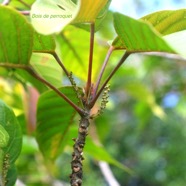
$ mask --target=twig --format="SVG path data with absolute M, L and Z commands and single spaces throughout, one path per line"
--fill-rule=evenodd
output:
M 53 56 L 61 67 L 62 69 L 65 73 L 68 78 L 69 74 L 69 73 L 64 65 L 56 53 L 55 52 L 51 54 L 53 55 Z
M 52 184 L 52 186 L 68 186 L 69 184 L 58 180 L 54 180 Z
M 28 71 L 27 72 L 31 73 L 30 74 L 41 82 L 43 83 L 53 90 L 68 103 L 78 112 L 81 117 L 84 113 L 84 111 L 76 105 L 66 96 L 55 87 L 40 76 L 31 68 L 33 67 L 28 67 L 24 69 Z
M 101 161 L 99 162 L 98 163 L 98 164 L 103 175 L 105 179 L 109 186 L 120 186 L 120 185 L 116 179 L 115 178 L 108 164 L 108 163 Z
M 17 179 L 16 184 L 16 186 L 26 186 L 21 180 Z
M 90 46 L 89 59 L 88 74 L 87 80 L 86 91 L 87 96 L 89 95 L 91 87 L 92 81 L 92 68 L 93 58 L 94 42 L 94 33 L 95 27 L 94 23 L 91 23 L 90 28 Z
M 95 96 L 99 87 L 101 80 L 102 77 L 107 64 L 114 49 L 111 45 L 111 47 L 109 49 L 104 62 L 101 69 L 100 73 L 98 77 L 94 91 L 94 93 L 93 98 Z
M 122 57 L 117 65 L 110 74 L 105 81 L 96 95 L 93 99 L 90 105 L 90 108 L 92 108 L 97 100 L 98 98 L 101 94 L 107 84 L 112 77 L 123 63 L 124 61 L 125 63 L 125 61 L 130 54 L 131 53 L 126 52 L 125 53 Z
M 19 11 L 21 14 L 26 15 L 30 15 L 30 11 L 29 10 L 25 10 L 23 11 Z
M 81 99 L 81 94 L 80 96 L 79 90 L 74 79 L 72 75 L 72 72 L 69 73 L 64 65 L 56 53 L 51 53 L 54 57 L 59 65 L 60 65 L 62 69 L 65 73 L 71 84 L 74 89 L 75 93 L 76 93 L 77 97 L 81 103 L 81 104 L 83 107 Z

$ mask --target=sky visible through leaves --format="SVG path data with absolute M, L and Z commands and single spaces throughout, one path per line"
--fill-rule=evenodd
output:
M 182 8 L 185 6 L 186 8 L 186 0 L 147 0 L 123 0 L 125 1 L 117 0 L 113 0 L 111 3 L 110 9 L 114 11 L 120 12 L 134 18 L 138 18 L 151 13 L 160 10 L 171 9 L 177 9 Z

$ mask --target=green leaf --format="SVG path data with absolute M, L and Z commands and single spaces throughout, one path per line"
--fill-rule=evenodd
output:
M 11 0 L 9 4 L 9 6 L 11 6 L 19 10 L 27 10 L 28 8 L 29 7 L 30 7 L 35 0 L 28 0 L 24 3 L 20 2 L 22 1 L 15 0 Z
M 56 50 L 61 59 L 66 67 L 69 71 L 72 71 L 73 75 L 74 75 L 83 80 L 86 80 L 87 76 L 87 69 L 89 57 L 87 54 L 89 51 L 89 42 L 83 42 L 85 41 L 89 41 L 90 37 L 90 33 L 81 29 L 71 26 L 69 26 L 64 29 L 64 33 L 56 36 L 56 41 L 57 45 Z M 100 69 L 100 65 L 101 65 L 104 59 L 106 50 L 101 46 L 99 45 L 98 41 L 95 41 L 95 45 L 94 50 L 95 54 L 100 54 L 98 55 L 94 55 L 94 59 L 93 70 L 94 68 L 92 75 L 94 81 L 97 76 L 97 74 Z
M 80 45 L 79 44 L 79 43 L 81 40 L 83 34 L 84 34 L 83 38 L 89 38 L 89 36 L 88 32 L 80 32 L 84 30 L 81 30 L 76 28 L 76 31 L 75 30 L 74 31 L 75 27 L 70 27 L 70 29 L 65 29 L 64 34 L 58 35 L 56 36 L 57 48 L 57 52 L 60 57 L 68 70 L 73 72 L 73 75 L 77 75 L 75 76 L 82 78 L 80 79 L 84 79 L 86 78 L 87 70 L 87 66 L 86 64 L 88 59 L 85 51 L 86 51 L 89 47 L 88 43 L 84 42 Z M 79 37 L 77 39 L 77 33 Z
M 9 108 L 5 103 L 0 100 L 0 124 L 5 128 L 9 135 L 9 142 L 8 146 L 4 148 L 5 153 L 9 154 L 11 163 L 15 162 L 15 161 L 18 157 L 20 153 L 22 144 L 22 135 L 21 128 L 14 113 L 13 113 L 12 109 Z
M 27 21 L 24 16 L 23 16 L 14 10 L 10 8 L 4 6 L 0 6 L 0 21 L 1 25 L 0 30 L 0 66 L 23 65 L 27 65 L 29 62 L 31 56 L 33 41 L 33 30 L 31 26 Z
M 40 96 L 38 104 L 37 113 L 37 123 L 36 136 L 39 146 L 40 149 L 45 157 L 48 159 L 54 160 L 63 150 L 63 149 L 66 145 L 66 140 L 69 128 L 70 128 L 73 119 L 76 113 L 74 109 L 53 91 L 48 91 Z M 61 93 L 62 92 L 71 99 L 74 103 L 75 103 L 79 102 L 74 91 L 72 87 L 64 87 L 60 88 Z
M 55 0 L 57 1 L 49 0 L 36 0 L 34 4 L 32 6 L 30 15 L 32 23 L 37 32 L 47 35 L 48 34 L 57 33 L 59 32 L 75 18 L 79 10 L 80 5 L 79 4 L 75 4 L 70 0 Z
M 102 8 L 98 15 L 97 16 L 94 22 L 95 22 L 95 32 L 99 30 L 101 27 L 102 29 L 103 21 L 105 18 L 107 14 L 109 7 L 109 6 L 111 2 L 111 0 L 108 0 L 105 6 L 103 7 Z M 79 24 L 78 22 L 73 24 L 74 25 L 77 27 L 81 28 L 85 30 L 90 31 L 90 25 L 86 23 L 85 24 L 80 22 Z M 107 28 L 104 27 L 105 30 L 106 28 L 107 32 L 108 34 L 108 32 Z M 103 25 L 105 26 L 105 24 Z M 109 28 L 110 30 L 110 27 Z
M 76 17 L 73 21 L 73 23 L 88 23 L 95 22 L 98 15 L 102 9 L 106 6 L 109 1 L 110 4 L 110 0 L 93 0 L 95 1 L 89 0 L 80 0 L 80 9 Z
M 30 64 L 32 65 L 32 66 L 36 71 L 39 74 L 45 79 L 52 84 L 57 87 L 61 87 L 62 81 L 62 71 L 60 67 L 53 57 L 51 55 L 47 54 L 39 54 L 34 53 L 32 56 Z
M 185 22 L 186 14 L 186 9 L 181 9 L 179 10 L 165 10 L 153 13 L 145 16 L 141 18 L 143 20 L 151 23 L 154 28 L 160 33 L 163 35 L 165 35 L 172 34 L 172 33 L 181 31 L 186 29 L 186 20 Z
M 0 125 L 0 138 L 1 136 L 0 141 L 0 148 L 3 148 L 7 146 L 9 141 L 9 135 L 2 125 Z
M 173 49 L 170 48 L 166 42 L 162 39 L 160 34 L 155 30 L 154 31 L 153 27 L 143 21 L 140 20 L 136 20 L 127 16 L 123 15 L 119 13 L 115 13 L 114 16 L 114 23 L 115 29 L 118 35 L 118 37 L 113 41 L 112 45 L 116 48 L 124 49 L 130 52 L 167 52 L 174 53 Z
M 77 4 L 75 4 L 70 0 L 59 0 L 55 1 L 49 0 L 37 0 L 33 5 L 31 11 L 31 21 L 35 29 L 40 33 L 47 35 L 47 34 L 58 33 L 67 25 L 71 23 L 90 23 L 95 22 L 97 17 L 99 13 L 101 14 L 100 19 L 104 14 L 100 11 L 105 8 L 107 4 L 111 0 L 79 0 Z
M 53 53 L 55 50 L 55 46 L 56 48 L 54 38 L 52 36 L 48 36 L 42 35 L 36 32 L 34 34 L 34 39 L 33 52 L 49 53 Z
M 7 175 L 8 181 L 6 185 L 7 186 L 13 186 L 15 184 L 17 177 L 17 170 L 15 164 L 11 164 L 11 165 L 8 171 Z
M 0 151 L 2 157 L 0 157 L 2 162 L 3 162 L 3 171 L 0 170 L 0 174 L 3 173 L 0 176 L 4 175 L 7 182 L 7 183 L 11 182 L 15 182 L 15 177 L 16 173 L 15 168 L 13 169 L 15 160 L 17 159 L 21 151 L 22 143 L 22 135 L 21 128 L 13 112 L 4 102 L 0 100 L 0 125 L 5 129 L 9 136 L 9 138 L 7 146 L 0 148 L 1 153 Z
M 169 35 L 164 36 L 164 38 L 166 41 L 176 52 L 178 54 L 184 58 L 186 58 L 186 51 L 185 47 L 186 39 L 186 30 L 182 31 L 179 32 L 173 33 Z
M 26 71 L 21 69 L 16 69 L 15 74 L 16 72 L 16 78 L 17 76 L 19 80 L 20 79 L 23 83 L 23 84 L 27 84 L 28 83 L 35 87 L 36 87 L 37 90 L 41 93 L 47 90 L 48 88 L 42 83 L 36 79 Z

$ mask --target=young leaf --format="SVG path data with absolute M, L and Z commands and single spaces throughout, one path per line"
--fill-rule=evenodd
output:
M 58 96 L 55 95 L 57 94 L 53 91 L 48 91 L 40 96 L 38 104 L 37 113 L 37 122 L 36 137 L 40 148 L 45 158 L 53 160 L 63 151 L 63 149 L 67 143 L 66 144 L 66 139 L 72 120 L 76 113 L 72 107 L 62 99 Z M 75 103 L 79 102 L 74 91 L 73 87 L 62 87 L 64 88 L 59 89 Z
M 160 34 L 155 30 L 154 31 L 153 27 L 143 21 L 139 20 L 136 20 L 127 16 L 123 15 L 119 13 L 115 13 L 114 16 L 114 23 L 115 29 L 118 35 L 112 44 L 115 48 L 122 49 L 124 49 L 130 52 L 153 52 L 151 51 L 160 52 L 167 52 L 174 53 L 174 50 L 170 48 L 166 42 L 162 39 Z
M 72 22 L 75 23 L 86 23 L 95 22 L 95 21 L 97 17 L 100 12 L 110 0 L 93 0 L 95 1 L 89 0 L 80 0 L 80 5 L 81 3 L 80 9 L 74 21 Z
M 9 66 L 14 65 L 12 66 L 21 65 L 27 65 L 29 62 L 31 56 L 33 41 L 33 30 L 31 26 L 23 16 L 14 10 L 10 8 L 4 6 L 0 6 L 0 24 L 1 22 L 0 31 L 0 66 Z
M 80 3 L 76 4 L 75 4 L 70 0 L 55 0 L 57 1 L 49 0 L 36 0 L 36 1 L 32 6 L 30 16 L 31 14 L 31 21 L 33 25 L 37 32 L 47 35 L 48 34 L 57 33 L 59 32 L 75 18 L 78 12 L 80 7 Z
M 186 58 L 186 50 L 185 46 L 186 40 L 186 30 L 182 31 L 174 33 L 173 33 L 169 35 L 164 36 L 164 38 L 169 45 L 181 56 L 184 58 Z
M 95 19 L 94 17 L 95 27 L 95 32 L 97 32 L 101 27 L 102 29 L 104 24 L 104 29 L 107 30 L 107 35 L 108 33 L 108 31 L 106 27 L 105 29 L 105 24 L 103 22 L 107 15 L 108 11 L 111 1 L 112 0 L 107 0 L 107 2 L 104 7 L 102 7 L 101 11 L 99 13 Z M 74 22 L 73 25 L 77 27 L 81 28 L 85 30 L 90 31 L 90 25 L 85 23 L 85 24 L 80 23 L 82 22 L 78 23 L 79 22 L 75 23 L 76 22 L 76 18 L 73 22 Z M 109 28 L 110 30 L 110 27 Z
M 73 75 L 83 80 L 83 81 L 86 80 L 87 76 L 87 65 L 88 57 L 87 53 L 89 52 L 89 43 L 87 42 L 81 42 L 84 40 L 88 40 L 90 39 L 90 35 L 88 32 L 70 25 L 65 28 L 63 33 L 59 35 L 56 36 L 56 41 L 57 45 L 56 50 L 58 54 L 62 60 L 68 70 L 72 71 Z M 105 49 L 101 46 L 99 45 L 98 41 L 95 41 L 94 51 L 100 55 L 94 55 L 94 62 L 93 66 L 92 79 L 95 80 L 101 64 L 104 59 L 105 55 Z
M 145 16 L 140 19 L 148 22 L 152 24 L 155 29 L 163 35 L 165 35 L 172 34 L 172 33 L 181 31 L 186 29 L 186 20 L 185 22 L 186 14 L 186 9 L 182 9 L 178 10 L 165 10 L 153 13 Z
M 70 0 L 59 0 L 55 1 L 49 0 L 37 0 L 33 5 L 31 11 L 31 21 L 34 27 L 38 32 L 46 35 L 49 34 L 58 33 L 67 25 L 71 23 L 88 23 L 95 22 L 96 19 L 101 10 L 105 7 L 110 0 L 78 0 L 76 5 Z
M 84 31 L 83 33 L 78 29 L 74 27 L 74 29 L 71 25 L 69 29 L 68 28 L 64 30 L 64 34 L 61 34 L 56 36 L 57 50 L 56 50 L 58 54 L 64 63 L 67 69 L 71 69 L 69 70 L 76 76 L 82 78 L 86 78 L 86 72 L 87 74 L 86 66 L 87 56 L 85 50 L 90 47 L 89 46 L 87 42 L 82 42 L 80 46 L 79 44 L 82 40 L 81 39 L 83 34 L 83 37 L 86 39 L 90 38 L 89 37 L 89 33 Z M 77 37 L 78 34 L 78 39 Z

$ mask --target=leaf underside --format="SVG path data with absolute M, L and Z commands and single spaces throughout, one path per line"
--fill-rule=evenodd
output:
M 162 39 L 160 34 L 155 30 L 154 31 L 153 27 L 146 23 L 140 20 L 136 20 L 127 16 L 123 15 L 119 13 L 115 13 L 114 16 L 114 23 L 115 29 L 118 35 L 112 44 L 116 49 L 124 49 L 130 52 L 167 52 L 174 53 L 173 49 L 170 48 L 166 42 Z

